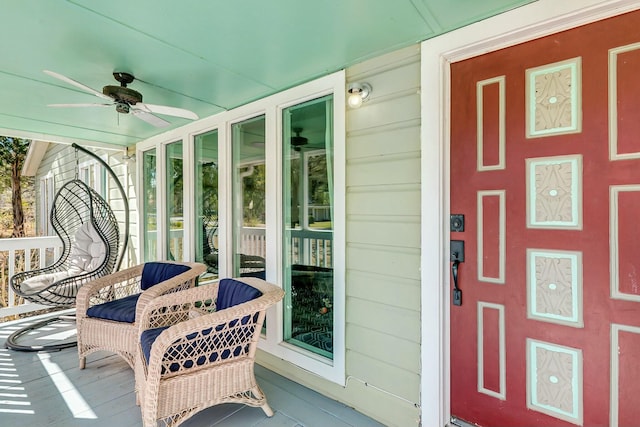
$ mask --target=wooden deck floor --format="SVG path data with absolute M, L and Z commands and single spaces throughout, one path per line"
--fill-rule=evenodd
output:
M 33 320 L 0 323 L 0 427 L 44 426 L 65 427 L 81 426 L 94 427 L 118 427 L 141 426 L 140 408 L 135 404 L 133 372 L 123 360 L 116 356 L 106 353 L 96 353 L 88 358 L 86 370 L 78 370 L 77 351 L 76 347 L 50 352 L 27 352 L 5 349 L 6 338 L 14 331 Z M 345 406 L 321 395 L 260 366 L 256 365 L 256 377 L 276 415 L 268 419 L 260 409 L 236 404 L 219 405 L 201 412 L 182 425 L 186 427 L 258 426 L 262 427 L 313 426 L 325 427 L 376 426 L 382 425 Z M 57 322 L 40 334 L 34 334 L 28 338 L 44 343 L 46 338 L 54 337 L 61 338 L 73 333 L 73 322 Z

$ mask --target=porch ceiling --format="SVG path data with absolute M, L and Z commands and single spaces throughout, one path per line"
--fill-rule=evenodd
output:
M 193 110 L 202 118 L 233 108 L 390 51 L 404 47 L 530 2 L 535 0 L 336 0 L 314 1 L 288 0 L 210 0 L 109 0 L 7 0 L 2 3 L 3 31 L 0 50 L 0 134 L 58 141 L 94 141 L 99 143 L 126 146 L 187 123 L 186 119 L 161 116 L 172 124 L 167 128 L 156 128 L 130 115 L 117 114 L 114 108 L 55 108 L 46 106 L 53 103 L 95 103 L 101 99 L 43 73 L 45 69 L 60 73 L 99 91 L 106 85 L 118 85 L 111 74 L 115 71 L 132 73 L 138 79 L 129 86 L 142 93 L 145 102 Z

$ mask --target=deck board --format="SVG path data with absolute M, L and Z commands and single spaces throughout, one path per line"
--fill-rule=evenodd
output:
M 27 352 L 5 349 L 6 338 L 19 327 L 35 320 L 26 319 L 18 322 L 0 323 L 0 426 L 5 427 L 109 427 L 113 426 L 126 427 L 142 426 L 140 409 L 135 403 L 133 370 L 118 356 L 105 352 L 98 352 L 88 356 L 85 370 L 79 370 L 77 351 L 75 347 L 49 352 Z M 181 425 L 185 427 L 350 427 L 378 427 L 382 425 L 350 408 L 260 366 L 256 365 L 256 377 L 275 413 L 274 417 L 268 418 L 260 408 L 253 408 L 238 404 L 225 404 L 205 409 Z M 38 339 L 38 343 L 46 342 L 47 334 L 64 334 L 66 330 L 73 329 L 73 323 L 59 322 L 43 332 L 30 334 L 29 339 Z

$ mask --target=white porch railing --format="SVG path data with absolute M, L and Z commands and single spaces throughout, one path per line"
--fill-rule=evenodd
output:
M 332 231 L 310 230 L 291 230 L 291 260 L 292 264 L 298 264 L 310 266 L 333 268 L 332 255 Z
M 332 231 L 322 230 L 313 230 L 309 229 L 305 230 L 296 229 L 288 231 L 291 237 L 291 263 L 311 266 L 332 268 Z M 244 227 L 241 232 L 241 248 L 242 254 L 266 257 L 266 237 L 265 228 L 251 227 Z
M 312 266 L 332 268 L 332 232 L 325 230 L 290 230 L 291 236 L 291 264 L 299 264 Z M 246 255 L 259 256 L 266 259 L 266 229 L 262 227 L 243 227 L 240 236 L 240 252 Z M 170 232 L 170 246 L 173 256 L 182 256 L 184 234 L 182 229 L 175 229 Z M 147 246 L 150 250 L 150 259 L 156 259 L 156 232 L 147 232 Z
M 183 259 L 184 230 L 181 228 L 179 229 L 174 229 L 170 230 L 169 239 L 169 247 L 170 257 L 177 259 Z M 153 231 L 147 231 L 146 236 L 147 259 L 152 260 L 158 260 L 157 241 L 157 231 Z
M 24 301 L 18 301 L 15 294 L 9 285 L 9 278 L 16 273 L 44 267 L 51 264 L 59 257 L 62 246 L 60 239 L 56 236 L 46 236 L 44 237 L 36 237 L 0 239 L 0 318 L 42 309 L 47 307 L 45 306 Z

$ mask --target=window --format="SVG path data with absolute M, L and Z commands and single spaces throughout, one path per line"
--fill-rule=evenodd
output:
M 101 196 L 106 199 L 107 192 L 106 189 L 106 170 L 97 161 L 94 160 L 81 163 L 78 166 L 78 178 L 97 192 Z
M 196 136 L 194 140 L 194 150 L 195 214 L 195 243 L 194 252 L 196 261 L 206 264 L 208 272 L 215 278 L 219 275 L 219 265 L 218 256 L 219 250 L 218 229 L 219 225 L 218 186 L 218 131 L 215 130 L 204 134 Z
M 142 171 L 142 188 L 141 215 L 141 223 L 143 230 L 143 249 L 145 262 L 158 260 L 157 247 L 157 214 L 156 191 L 157 184 L 156 169 L 156 149 L 151 149 L 143 152 Z
M 183 209 L 184 201 L 183 192 L 184 188 L 183 177 L 183 145 L 181 140 L 167 145 L 166 148 L 166 210 L 167 214 L 166 221 L 166 235 L 168 236 L 166 249 L 168 259 L 179 261 L 184 261 L 184 248 L 183 244 L 184 234 L 183 224 L 184 222 Z
M 334 318 L 333 314 L 334 298 L 334 286 L 332 254 L 333 230 L 333 141 L 332 106 L 333 96 L 329 95 L 283 110 L 283 190 L 283 246 L 285 302 L 284 307 L 284 341 L 332 360 L 333 354 Z
M 266 278 L 266 170 L 265 147 L 265 115 L 232 124 L 232 161 L 233 179 L 232 183 L 233 211 L 233 270 L 235 276 L 249 276 Z
M 158 136 L 138 144 L 140 183 L 143 190 L 140 196 L 145 260 L 161 259 L 194 260 L 205 263 L 211 276 L 233 277 L 246 276 L 261 277 L 283 286 L 286 295 L 284 303 L 269 311 L 265 329 L 259 344 L 261 349 L 339 384 L 345 382 L 345 169 L 344 124 L 345 80 L 343 71 L 314 81 Z
M 50 222 L 50 214 L 53 203 L 54 196 L 54 179 L 52 174 L 50 171 L 48 175 L 40 179 L 40 199 L 41 203 L 39 205 L 40 210 L 39 213 L 39 220 L 38 227 L 40 235 L 53 235 L 54 231 Z

